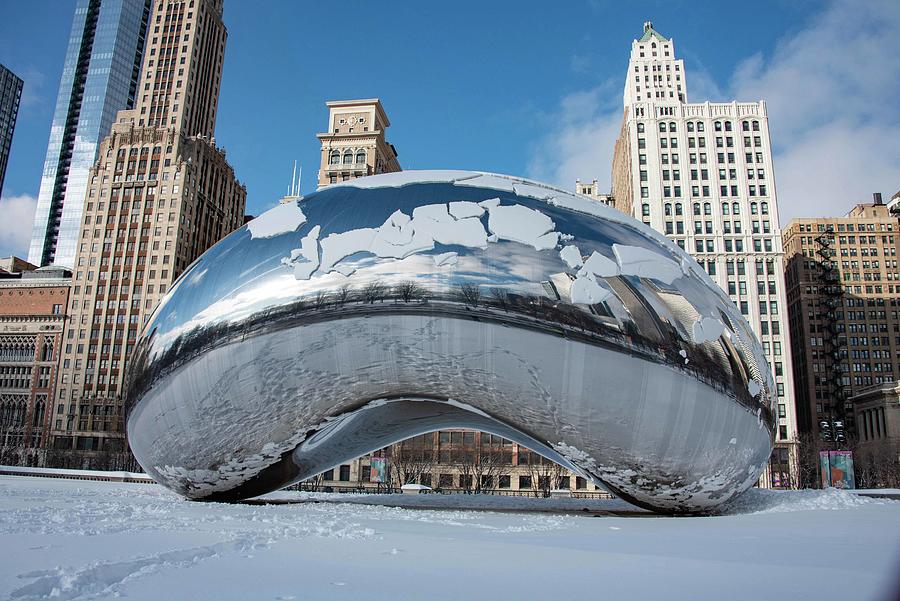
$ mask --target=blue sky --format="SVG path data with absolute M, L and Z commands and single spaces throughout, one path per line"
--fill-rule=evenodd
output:
M 758 2 L 753 10 L 734 14 L 730 4 L 706 2 L 515 2 L 389 3 L 226 0 L 225 19 L 229 32 L 216 134 L 248 191 L 248 213 L 257 214 L 286 191 L 294 158 L 304 165 L 303 192 L 313 191 L 319 156 L 316 134 L 325 128 L 327 99 L 380 97 L 393 124 L 388 133 L 404 168 L 466 168 L 528 176 L 572 188 L 575 176 L 609 183 L 610 156 L 620 120 L 622 88 L 632 39 L 640 35 L 643 20 L 652 20 L 659 31 L 675 39 L 677 54 L 686 60 L 689 101 L 767 98 L 776 153 L 775 166 L 782 220 L 802 214 L 840 214 L 878 190 L 889 195 L 900 188 L 900 100 L 900 49 L 896 34 L 900 25 L 900 2 Z M 24 251 L 22 243 L 37 192 L 74 4 L 58 0 L 33 0 L 0 4 L 0 61 L 26 80 L 0 211 L 12 217 L 0 221 L 0 255 Z

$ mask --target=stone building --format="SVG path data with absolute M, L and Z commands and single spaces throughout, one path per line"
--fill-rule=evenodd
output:
M 38 269 L 20 259 L 13 257 L 0 261 L 0 463 L 9 464 L 28 463 L 39 464 L 44 462 L 34 451 L 47 447 L 52 420 L 59 353 L 61 348 L 71 283 L 71 272 L 61 268 L 47 267 Z
M 599 187 L 598 180 L 594 179 L 590 182 L 583 182 L 579 179 L 576 179 L 575 186 L 576 193 L 586 196 L 596 201 L 607 205 L 616 208 L 614 197 L 610 194 L 601 193 Z
M 758 335 L 774 374 L 777 403 L 776 446 L 768 468 L 760 481 L 761 486 L 795 487 L 798 477 L 797 435 L 789 332 L 782 322 L 786 306 L 782 247 L 766 102 L 689 103 L 684 61 L 676 57 L 673 40 L 662 35 L 647 22 L 641 38 L 633 41 L 624 90 L 624 107 L 622 127 L 614 149 L 612 177 L 615 207 L 661 232 L 693 256 L 730 297 Z
M 222 18 L 223 0 L 183 0 L 175 2 L 154 1 L 147 34 L 148 40 L 134 109 L 120 111 L 90 170 L 76 252 L 69 325 L 65 335 L 55 413 L 65 417 L 53 423 L 54 448 L 81 451 L 81 465 L 114 468 L 130 459 L 125 451 L 123 408 L 124 380 L 129 356 L 141 328 L 159 301 L 186 267 L 210 246 L 243 224 L 247 190 L 237 180 L 223 150 L 215 145 L 214 131 L 226 36 Z
M 385 139 L 385 131 L 391 125 L 379 99 L 375 99 L 332 101 L 326 103 L 329 110 L 328 132 L 316 134 L 321 143 L 321 161 L 318 177 L 318 188 L 337 182 L 378 174 L 401 171 L 396 148 Z
M 854 450 L 854 462 L 857 479 L 865 487 L 876 486 L 897 488 L 900 484 L 900 383 L 895 381 L 866 388 L 848 399 L 853 406 L 855 426 L 857 435 Z

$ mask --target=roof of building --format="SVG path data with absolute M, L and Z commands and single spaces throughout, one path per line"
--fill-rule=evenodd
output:
M 367 99 L 337 100 L 326 101 L 326 105 L 329 109 L 359 106 L 370 106 L 374 105 L 377 113 L 383 122 L 385 127 L 390 127 L 390 122 L 382 105 L 379 98 L 369 98 Z
M 648 41 L 652 39 L 656 39 L 662 42 L 667 42 L 670 40 L 662 35 L 654 29 L 651 21 L 646 21 L 644 24 L 644 31 L 642 37 L 637 41 L 642 42 Z

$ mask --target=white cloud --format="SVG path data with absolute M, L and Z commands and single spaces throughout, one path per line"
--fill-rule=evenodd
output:
M 872 192 L 881 191 L 888 195 L 900 188 L 900 68 L 900 39 L 896 34 L 900 26 L 900 2 L 874 0 L 867 2 L 836 1 L 811 19 L 805 28 L 792 33 L 780 42 L 769 57 L 754 55 L 737 66 L 728 87 L 728 95 L 739 100 L 766 99 L 774 148 L 775 172 L 782 224 L 797 216 L 843 215 L 856 203 L 870 201 Z
M 574 189 L 576 178 L 586 182 L 597 177 L 601 190 L 609 190 L 613 148 L 621 126 L 622 114 L 620 94 L 616 95 L 613 85 L 605 84 L 587 91 L 573 93 L 563 98 L 557 112 L 547 118 L 549 132 L 534 145 L 527 169 L 528 177 L 555 184 L 565 189 Z
M 753 55 L 737 65 L 725 85 L 719 85 L 702 66 L 688 65 L 688 95 L 691 102 L 734 100 L 743 101 L 766 100 L 774 149 L 775 172 L 781 222 L 800 216 L 843 215 L 857 202 L 868 202 L 877 190 L 888 196 L 900 188 L 900 39 L 900 4 L 894 0 L 840 1 L 832 2 L 800 28 L 790 31 L 770 53 Z M 620 128 L 622 74 L 613 83 L 565 96 L 531 155 L 528 175 L 571 189 L 577 176 L 583 180 L 598 177 L 602 189 L 609 189 L 612 150 Z
M 0 257 L 14 255 L 23 258 L 27 257 L 32 231 L 35 210 L 37 202 L 37 198 L 27 195 L 20 195 L 0 198 Z
M 21 75 L 24 82 L 20 102 L 21 109 L 36 107 L 40 106 L 45 100 L 43 93 L 45 78 L 44 74 L 33 67 L 28 67 Z

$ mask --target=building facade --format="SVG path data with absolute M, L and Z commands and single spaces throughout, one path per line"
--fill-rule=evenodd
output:
M 900 383 L 895 381 L 870 387 L 849 398 L 854 410 L 854 419 L 857 436 L 854 452 L 854 464 L 857 480 L 863 487 L 887 487 L 894 488 L 900 486 Z
M 124 452 L 123 389 L 128 358 L 140 329 L 162 297 L 191 262 L 212 245 L 245 222 L 246 189 L 236 179 L 223 150 L 215 146 L 214 130 L 226 35 L 222 16 L 223 0 L 155 1 L 148 29 L 148 42 L 134 109 L 120 111 L 110 133 L 100 145 L 99 157 L 89 172 L 83 216 L 76 251 L 69 327 L 65 334 L 53 429 L 55 449 L 89 451 L 84 457 L 100 456 L 101 460 Z
M 900 373 L 900 272 L 897 255 L 900 248 L 900 221 L 877 196 L 873 203 L 856 205 L 845 217 L 793 219 L 784 230 L 784 245 L 787 263 L 786 273 L 789 319 L 793 349 L 796 396 L 800 431 L 819 441 L 823 438 L 823 429 L 833 430 L 833 422 L 837 419 L 846 430 L 845 446 L 866 439 L 866 432 L 859 429 L 852 397 L 874 387 L 893 384 Z
M 2 192 L 11 147 L 23 85 L 23 81 L 0 63 L 0 196 Z
M 616 209 L 615 198 L 610 194 L 601 193 L 598 184 L 598 180 L 594 179 L 590 182 L 583 182 L 579 179 L 576 179 L 575 186 L 576 193 L 586 196 L 596 201 L 612 207 Z
M 776 448 L 761 486 L 795 486 L 797 482 L 797 435 L 789 333 L 783 323 L 786 306 L 781 233 L 779 227 L 771 148 L 765 102 L 689 103 L 684 62 L 675 56 L 674 42 L 658 33 L 648 21 L 641 38 L 633 42 L 624 91 L 624 109 L 621 133 L 615 145 L 612 176 L 615 206 L 661 232 L 692 255 L 733 300 L 761 340 L 775 377 L 777 402 Z
M 321 144 L 321 158 L 318 180 L 318 188 L 342 181 L 383 173 L 396 172 L 401 170 L 396 149 L 386 140 L 385 131 L 391 124 L 378 98 L 370 99 L 339 101 L 330 101 L 326 103 L 329 110 L 328 132 L 316 134 Z
M 3 464 L 42 463 L 42 459 L 33 451 L 44 449 L 48 444 L 58 366 L 58 357 L 61 347 L 71 282 L 71 271 L 49 267 L 37 269 L 13 257 L 9 262 L 10 270 L 0 270 L 0 460 Z
M 544 496 L 553 491 L 567 491 L 574 496 L 612 497 L 607 491 L 530 450 L 504 438 L 487 433 L 468 430 L 443 430 L 414 437 L 380 451 L 338 466 L 302 484 L 300 488 L 314 488 L 345 492 L 361 490 L 397 489 L 404 483 L 420 484 L 445 492 L 478 492 L 493 494 Z M 372 482 L 372 457 L 382 457 L 386 463 L 386 482 Z
M 74 264 L 77 240 L 88 182 L 88 172 L 95 162 L 101 140 L 108 133 L 118 111 L 132 107 L 135 99 L 149 16 L 151 0 L 78 0 L 76 7 L 57 98 L 41 182 L 28 260 L 35 265 L 59 264 L 71 268 Z

